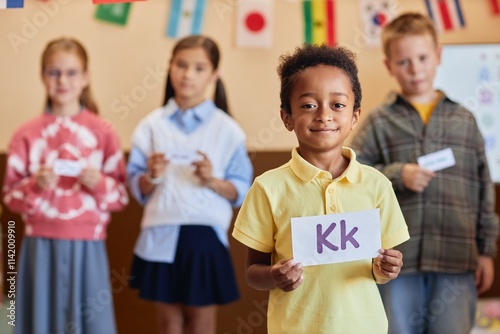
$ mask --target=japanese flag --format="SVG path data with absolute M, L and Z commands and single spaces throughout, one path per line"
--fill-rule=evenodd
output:
M 273 24 L 272 20 L 274 4 L 274 0 L 239 0 L 237 7 L 237 38 L 236 43 L 238 47 L 261 48 L 268 48 L 272 46 L 272 38 Z

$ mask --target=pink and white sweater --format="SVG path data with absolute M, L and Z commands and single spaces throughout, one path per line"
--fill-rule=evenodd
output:
M 84 108 L 78 115 L 71 117 L 64 117 L 46 113 L 23 125 L 14 135 L 9 146 L 8 158 L 3 190 L 3 199 L 8 208 L 14 212 L 20 213 L 25 223 L 25 235 L 57 239 L 84 240 L 101 240 L 106 238 L 106 228 L 110 218 L 110 211 L 122 210 L 128 203 L 128 196 L 125 185 L 125 164 L 119 141 L 110 124 Z M 36 184 L 34 175 L 42 165 L 53 167 L 55 159 L 77 160 L 83 168 L 93 168 L 101 171 L 102 176 L 97 186 L 93 189 L 89 189 L 78 182 L 76 177 L 60 176 L 56 187 L 43 190 Z

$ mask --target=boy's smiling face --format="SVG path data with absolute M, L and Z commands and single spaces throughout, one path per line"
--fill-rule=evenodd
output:
M 355 98 L 349 78 L 342 70 L 333 66 L 320 65 L 308 68 L 296 75 L 290 100 L 291 113 L 287 114 L 283 109 L 280 113 L 286 128 L 290 131 L 295 131 L 299 144 L 301 155 L 316 154 L 336 151 L 340 154 L 343 143 L 352 129 L 354 129 L 359 119 L 360 109 L 353 111 Z

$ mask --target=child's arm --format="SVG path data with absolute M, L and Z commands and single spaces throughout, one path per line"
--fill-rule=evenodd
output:
M 87 168 L 83 170 L 78 179 L 86 191 L 93 196 L 99 209 L 103 211 L 117 211 L 123 209 L 128 203 L 128 194 L 125 185 L 126 175 L 124 158 L 119 144 L 118 137 L 111 131 L 105 139 L 104 155 L 101 169 L 91 168 Z
M 495 270 L 494 269 L 494 262 L 492 257 L 483 255 L 480 255 L 478 259 L 478 266 L 475 273 L 475 281 L 477 289 L 478 295 L 483 293 L 490 289 L 493 283 Z
M 271 253 L 263 253 L 250 248 L 248 248 L 247 257 L 247 274 L 246 276 L 248 284 L 254 288 L 260 290 L 270 290 L 278 288 L 286 292 L 293 291 L 299 287 L 303 280 L 302 274 L 303 270 L 302 264 L 294 262 L 293 259 L 288 259 L 282 260 L 271 267 Z
M 229 181 L 215 178 L 213 178 L 208 182 L 205 185 L 214 191 L 221 196 L 231 201 L 237 200 L 236 199 L 238 194 L 236 189 L 233 184 Z
M 414 191 L 421 191 L 422 187 L 427 187 L 421 181 L 416 184 L 412 184 L 412 175 L 403 175 L 417 171 L 413 168 L 404 172 L 404 168 L 419 167 L 415 164 L 408 164 L 407 159 L 395 158 L 392 154 L 394 145 L 385 134 L 385 120 L 380 115 L 378 108 L 369 114 L 362 124 L 353 140 L 351 144 L 352 149 L 356 152 L 356 158 L 360 163 L 372 166 L 380 171 L 390 180 L 395 191 L 403 191 L 407 189 Z
M 157 160 L 163 160 L 159 154 L 152 153 L 149 157 L 144 154 L 140 148 L 136 146 L 132 146 L 129 156 L 126 169 L 129 188 L 132 195 L 138 202 L 140 204 L 144 206 L 147 202 L 151 193 L 152 193 L 156 186 L 155 184 L 159 179 L 163 173 L 160 164 Z M 149 177 L 147 176 L 149 172 Z
M 9 150 L 3 187 L 3 200 L 6 206 L 12 211 L 18 213 L 25 213 L 29 214 L 36 210 L 42 202 L 42 199 L 48 195 L 44 192 L 53 187 L 57 182 L 58 178 L 53 172 L 51 168 L 42 165 L 33 174 L 29 173 L 31 169 L 29 157 L 30 151 L 22 132 L 15 134 L 9 145 Z
M 210 161 L 204 153 L 200 151 L 196 152 L 201 155 L 203 159 L 192 164 L 196 167 L 194 174 L 200 179 L 201 184 L 211 189 L 218 194 L 232 202 L 237 201 L 238 197 L 238 190 L 234 184 L 229 180 L 223 179 L 219 179 L 213 176 L 212 171 L 212 166 Z M 245 182 L 249 184 L 245 186 L 245 194 L 248 189 L 251 179 L 251 174 L 247 181 Z
M 498 217 L 495 211 L 495 186 L 491 179 L 486 156 L 484 141 L 477 126 L 474 127 L 475 132 L 473 136 L 476 140 L 475 146 L 478 158 L 478 172 L 480 183 L 480 193 L 479 197 L 480 201 L 478 206 L 479 210 L 477 221 L 477 233 L 476 237 L 479 256 L 475 276 L 476 286 L 478 294 L 483 293 L 490 289 L 494 279 L 495 270 L 494 267 L 494 258 L 497 253 L 497 242 L 499 234 L 499 224 Z
M 53 172 L 52 168 L 45 166 L 41 166 L 39 170 L 34 175 L 35 181 L 39 188 L 43 190 L 53 188 L 57 184 L 59 177 Z
M 400 271 L 403 264 L 403 257 L 402 253 L 396 250 L 390 249 L 381 249 L 379 251 L 380 255 L 373 259 L 372 264 L 372 269 L 373 275 L 375 279 L 378 284 L 384 284 L 398 277 Z
M 146 172 L 141 175 L 139 181 L 139 187 L 143 197 L 151 194 L 158 184 L 161 183 L 163 177 L 169 161 L 165 159 L 165 155 L 162 153 L 154 153 L 147 159 L 147 167 Z
M 427 187 L 429 183 L 436 175 L 436 173 L 430 170 L 423 168 L 416 164 L 412 163 L 404 163 L 401 172 L 401 176 L 403 184 L 406 188 L 412 191 L 417 192 L 423 192 Z
M 59 178 L 53 172 L 51 168 L 43 166 L 33 175 L 29 176 L 24 176 L 15 168 L 11 167 L 8 162 L 4 183 L 3 194 L 3 201 L 10 210 L 17 213 L 31 213 L 41 202 L 41 198 L 45 197 L 45 190 L 53 188 Z

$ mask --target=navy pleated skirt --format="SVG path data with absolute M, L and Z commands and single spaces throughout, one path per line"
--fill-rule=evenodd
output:
M 225 304 L 239 299 L 239 294 L 231 258 L 228 249 L 221 243 L 211 226 L 196 226 L 190 225 L 181 227 L 174 263 L 164 263 L 147 261 L 135 255 L 133 261 L 131 272 L 130 286 L 139 290 L 139 295 L 142 299 L 170 304 L 181 304 L 189 306 L 205 306 L 215 304 Z

